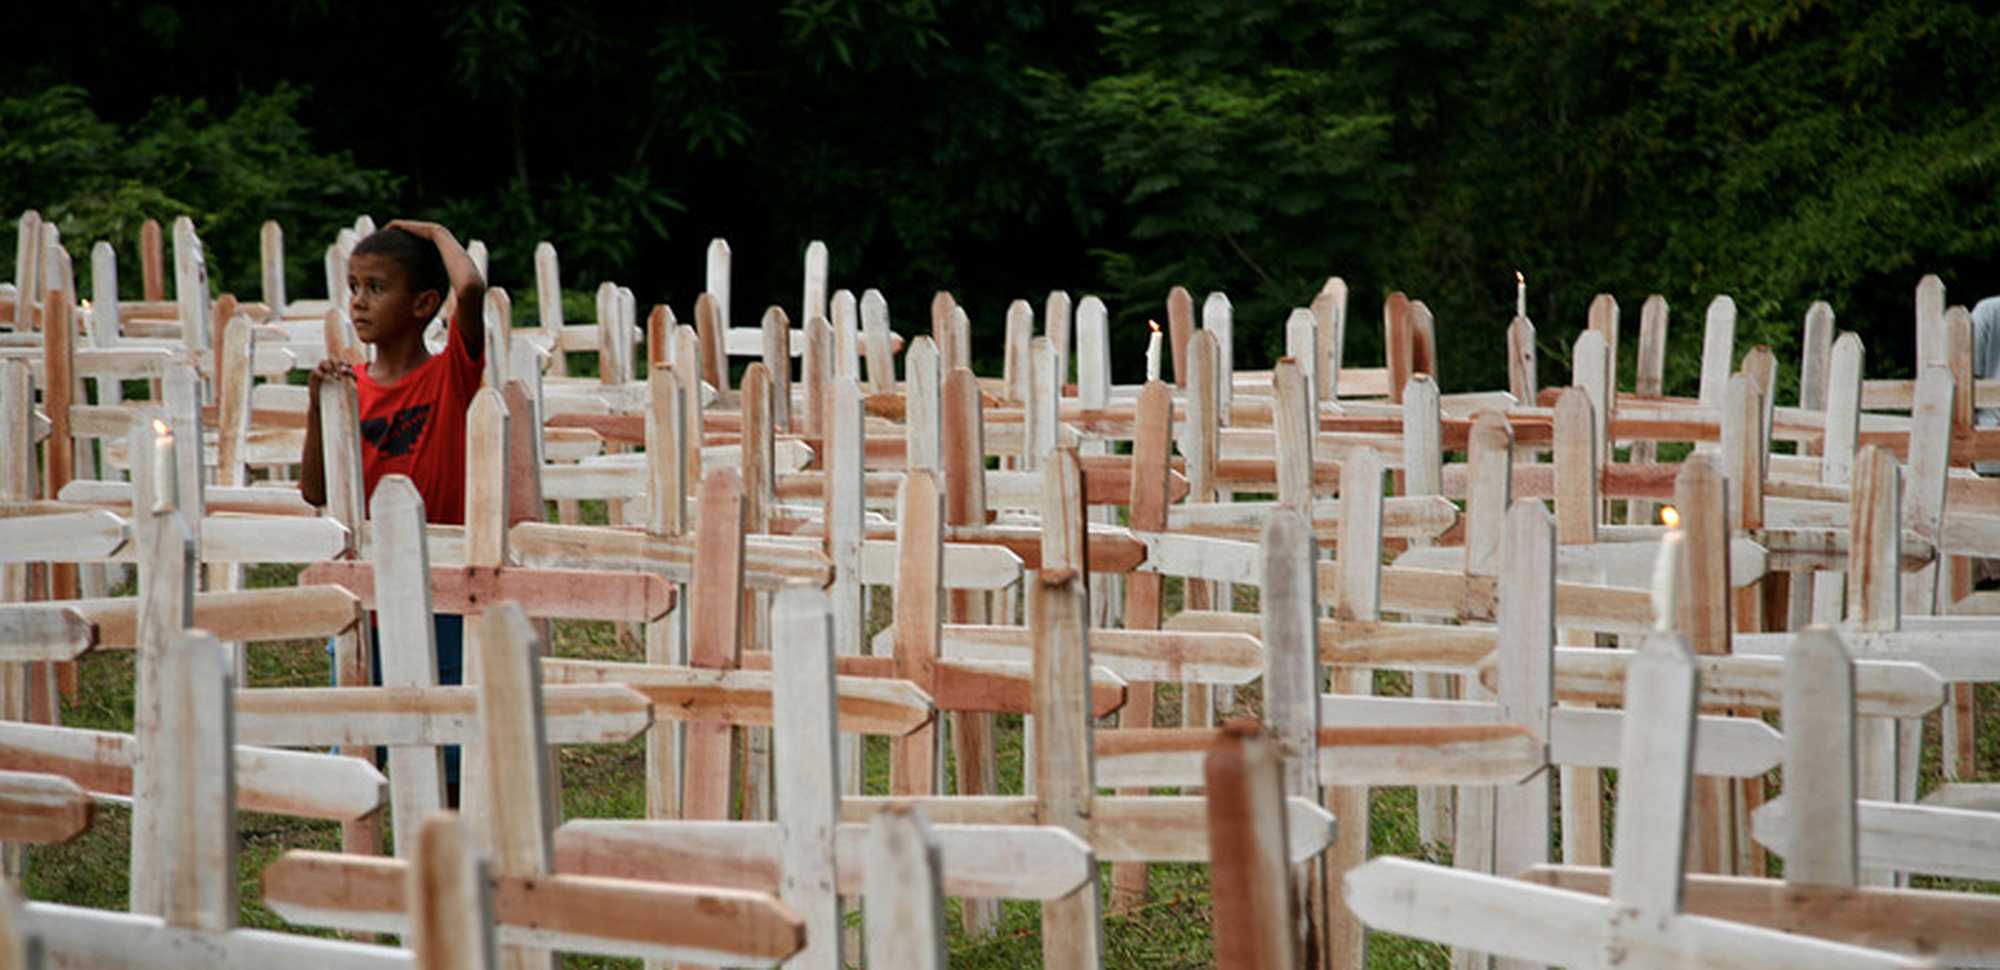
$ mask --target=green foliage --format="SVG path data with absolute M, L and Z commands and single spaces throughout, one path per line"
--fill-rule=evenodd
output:
M 1105 10 L 1098 26 L 1117 70 L 1079 82 L 1048 71 L 1034 72 L 1043 85 L 1031 103 L 1046 135 L 1038 149 L 1043 160 L 1073 186 L 1072 210 L 1085 232 L 1108 241 L 1095 249 L 1109 298 L 1130 313 L 1153 316 L 1164 291 L 1177 283 L 1231 294 L 1242 338 L 1251 348 L 1278 330 L 1287 309 L 1309 298 L 1332 268 L 1365 254 L 1369 202 L 1408 169 L 1387 159 L 1392 118 L 1384 113 L 1351 110 L 1350 85 L 1312 53 L 1314 32 L 1272 14 L 1290 3 L 1264 3 L 1245 16 L 1217 16 L 1199 3 Z M 1288 58 L 1269 58 L 1273 45 L 1287 49 Z
M 212 111 L 204 100 L 157 99 L 138 121 L 120 126 L 97 118 L 83 89 L 59 85 L 21 97 L 0 97 L 0 169 L 0 208 L 11 214 L 33 207 L 55 222 L 80 269 L 88 266 L 90 246 L 98 239 L 110 240 L 121 256 L 121 287 L 129 297 L 138 295 L 136 241 L 140 224 L 152 217 L 167 227 L 175 216 L 193 217 L 208 249 L 212 284 L 218 292 L 235 289 L 249 299 L 258 286 L 259 229 L 264 219 L 277 219 L 288 232 L 288 288 L 295 291 L 321 278 L 319 245 L 358 212 L 381 209 L 398 191 L 397 177 L 357 165 L 348 154 L 316 152 L 299 117 L 302 92 L 282 85 L 267 94 L 247 94 L 226 115 Z M 14 248 L 11 232 L 3 245 Z
M 75 244 L 103 235 L 126 246 L 140 217 L 197 216 L 220 284 L 243 290 L 254 264 L 254 221 L 279 217 L 292 241 L 294 284 L 316 291 L 317 250 L 358 212 L 431 216 L 492 245 L 495 284 L 527 291 L 536 240 L 559 247 L 566 286 L 586 292 L 608 278 L 688 315 L 709 237 L 731 240 L 741 313 L 795 299 L 800 251 L 814 237 L 830 244 L 836 285 L 883 289 L 899 326 L 920 315 L 933 289 L 952 288 L 975 322 L 975 356 L 993 360 L 1006 302 L 1057 288 L 1106 296 L 1119 339 L 1135 346 L 1170 285 L 1232 296 L 1244 367 L 1267 362 L 1286 314 L 1333 274 L 1351 284 L 1349 359 L 1363 366 L 1380 358 L 1375 308 L 1392 289 L 1423 299 L 1437 318 L 1447 388 L 1495 387 L 1505 378 L 1495 346 L 1512 306 L 1513 270 L 1526 271 L 1549 381 L 1559 379 L 1592 294 L 1614 293 L 1630 326 L 1645 295 L 1660 292 L 1676 307 L 1669 389 L 1689 387 L 1702 309 L 1717 292 L 1736 298 L 1742 343 L 1771 342 L 1785 359 L 1807 304 L 1822 298 L 1869 341 L 1872 374 L 1894 374 L 1908 357 L 1909 292 L 1921 272 L 1939 272 L 1958 303 L 2000 287 L 2000 75 L 1989 68 L 2000 22 L 1972 0 L 1695 0 L 1542 0 L 1415 5 L 1387 0 L 1078 0 L 786 0 L 780 4 L 659 10 L 596 0 L 552 6 L 507 0 L 377 9 L 318 3 L 208 18 L 240 26 L 194 31 L 169 6 L 113 0 L 102 15 L 134 26 L 87 48 L 55 41 L 82 29 L 67 8 L 22 26 L 21 46 L 61 55 L 0 64 L 0 205 L 55 213 Z M 295 57 L 254 62 L 245 55 L 358 31 L 402 39 L 325 66 Z M 198 65 L 127 80 L 123 63 Z
M 1511 268 L 1526 266 L 1545 343 L 1568 344 L 1594 291 L 1618 295 L 1630 320 L 1646 293 L 1662 292 L 1677 308 L 1668 386 L 1691 386 L 1702 309 L 1716 293 L 1733 293 L 1742 312 L 1738 344 L 1772 343 L 1784 359 L 1810 301 L 1829 299 L 1845 326 L 1869 337 L 1872 373 L 1892 373 L 1907 358 L 1910 291 L 1921 273 L 1939 271 L 1950 285 L 1992 285 L 2000 203 L 1991 174 L 2000 151 L 1999 82 L 1978 53 L 2000 40 L 2000 25 L 1965 3 L 1770 2 L 1690 5 L 1545 0 L 1501 21 L 1485 53 L 1471 62 L 1479 122 L 1460 126 L 1423 166 L 1438 192 L 1404 202 L 1411 235 L 1383 263 L 1390 283 L 1424 295 L 1445 327 L 1498 332 Z M 1483 387 L 1498 382 L 1500 366 L 1446 344 L 1448 371 Z M 1969 303 L 1985 293 L 1957 289 L 1952 298 Z

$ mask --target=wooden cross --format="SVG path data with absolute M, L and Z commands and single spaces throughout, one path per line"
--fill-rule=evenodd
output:
M 409 911 L 407 941 L 416 970 L 490 970 L 498 965 L 494 928 L 494 906 L 485 861 L 474 852 L 466 825 L 454 814 L 440 813 L 425 818 L 416 832 L 405 892 Z
M 1084 524 L 1080 515 L 1081 473 L 1074 451 L 1063 449 L 1044 468 L 1043 544 L 1038 584 L 1029 591 L 1030 632 L 1035 641 L 1035 795 L 1021 798 L 923 798 L 911 800 L 940 820 L 995 823 L 1030 818 L 1067 828 L 1089 841 L 1100 858 L 1114 862 L 1205 861 L 1206 845 L 1195 842 L 1205 825 L 1197 816 L 1200 799 L 1147 796 L 1096 796 L 1087 679 L 1090 664 L 1083 638 L 1084 595 L 1078 572 L 1086 560 Z M 1086 886 L 1064 900 L 1044 905 L 1044 958 L 1052 965 L 1092 964 L 1101 950 L 1095 888 Z M 1303 799 L 1289 803 L 1298 823 L 1291 850 L 1299 861 L 1313 857 L 1326 845 L 1327 815 Z M 866 815 L 882 804 L 881 800 L 850 799 L 842 813 Z
M 139 456 L 140 513 L 136 539 L 141 566 L 139 598 L 0 607 L 0 628 L 18 631 L 15 649 L 32 651 L 31 656 L 75 655 L 88 646 L 138 648 L 139 707 L 135 711 L 135 735 L 160 715 L 153 673 L 170 639 L 189 622 L 211 622 L 234 639 L 270 639 L 274 629 L 282 635 L 336 632 L 354 624 L 359 614 L 352 597 L 341 591 L 309 588 L 251 593 L 195 595 L 187 571 L 192 568 L 192 547 L 176 500 L 178 485 L 171 471 L 162 478 L 153 471 L 161 455 L 172 462 L 176 444 L 153 445 L 160 436 L 153 419 L 143 415 L 133 421 L 134 454 Z M 244 805 L 259 810 L 340 819 L 362 818 L 382 805 L 382 775 L 360 761 L 247 747 L 238 753 L 236 788 Z M 143 793 L 158 780 L 145 766 L 141 743 L 127 735 L 0 722 L 0 764 L 23 770 L 48 770 L 67 775 L 92 791 L 111 794 Z M 135 810 L 135 825 L 143 832 L 156 818 L 149 807 Z M 156 871 L 145 849 L 135 850 L 136 873 Z
M 1276 746 L 1253 722 L 1230 722 L 1207 755 L 1204 771 L 1208 803 L 1212 862 L 1210 880 L 1213 888 L 1216 966 L 1222 970 L 1256 970 L 1299 967 L 1299 946 L 1293 920 L 1296 889 L 1287 859 L 1282 761 Z
M 158 841 L 147 848 L 151 868 L 135 873 L 135 912 L 128 916 L 51 903 L 28 903 L 25 920 L 57 965 L 146 968 L 177 967 L 264 967 L 286 962 L 310 966 L 369 968 L 408 967 L 408 953 L 388 948 L 237 928 L 234 747 L 230 734 L 230 677 L 234 661 L 218 640 L 196 631 L 165 647 L 154 684 L 175 699 L 162 707 L 162 718 L 147 723 L 139 741 L 159 775 L 144 797 L 152 801 L 152 814 L 169 822 L 156 828 Z
M 1576 967 L 1759 966 L 1790 964 L 1835 967 L 1900 967 L 1925 965 L 1901 956 L 1685 913 L 1680 902 L 1693 756 L 1698 671 L 1683 637 L 1663 635 L 1647 639 L 1628 677 L 1613 872 L 1609 899 L 1394 858 L 1376 859 L 1347 876 L 1346 901 L 1373 928 L 1474 948 L 1511 958 Z
M 870 824 L 866 852 L 866 880 L 871 913 L 867 923 L 867 944 L 872 963 L 883 966 L 907 967 L 913 970 L 943 970 L 947 967 L 940 848 L 921 812 L 893 804 L 878 814 Z
M 2000 912 L 2000 900 L 1978 894 L 1857 887 L 1859 851 L 1855 781 L 1856 666 L 1835 632 L 1815 627 L 1797 635 L 1785 658 L 1786 794 L 1757 811 L 1758 838 L 1788 846 L 1785 880 L 1703 875 L 1688 875 L 1683 900 L 1688 912 L 1751 923 L 1777 930 L 1959 963 L 1989 960 L 2000 946 L 1985 929 Z M 1565 866 L 1531 868 L 1523 878 L 1559 888 L 1602 894 L 1610 881 L 1605 870 Z M 1808 806 L 1794 815 L 1785 805 Z
M 1892 455 L 1870 446 L 1856 458 L 1848 520 L 1854 524 L 1849 542 L 1846 575 L 1847 623 L 1842 633 L 1857 658 L 1922 663 L 1948 682 L 1984 682 L 2000 676 L 2000 661 L 1990 649 L 1991 619 L 1971 617 L 1903 617 L 1901 611 L 1899 543 L 1901 513 L 1908 506 L 1901 498 L 1897 469 Z M 1862 794 L 1875 798 L 1897 797 L 1904 800 L 1914 797 L 1915 739 L 1907 728 L 1898 735 L 1862 722 Z M 1788 643 L 1782 636 L 1737 636 L 1736 652 L 1769 656 L 1783 653 Z
M 1344 619 L 1320 622 L 1321 656 L 1330 665 L 1461 671 L 1477 668 L 1501 641 L 1499 631 L 1429 624 Z M 1482 483 L 1468 507 L 1466 571 L 1490 584 L 1493 606 L 1471 610 L 1427 596 L 1438 612 L 1470 619 L 1491 618 L 1500 611 L 1499 577 L 1504 575 L 1504 509 L 1508 508 L 1505 425 L 1492 421 L 1489 432 L 1474 436 L 1474 459 Z M 1742 718 L 1705 717 L 1699 722 L 1698 773 L 1738 776 L 1762 773 L 1783 757 L 1777 733 Z M 1499 711 L 1489 704 L 1427 700 L 1389 702 L 1348 697 L 1328 701 L 1324 707 L 1328 726 L 1364 726 L 1393 716 L 1399 724 L 1493 724 Z M 1618 751 L 1611 741 L 1620 713 L 1564 707 L 1551 711 L 1548 729 L 1551 759 L 1558 764 L 1615 767 Z M 1561 626 L 1575 614 L 1563 608 L 1598 597 L 1630 599 L 1648 615 L 1654 610 L 1645 591 L 1556 582 L 1554 621 Z M 1171 629 L 1259 633 L 1256 616 L 1184 612 L 1168 623 Z M 1397 576 L 1427 576 L 1467 584 L 1468 574 L 1380 568 L 1381 602 L 1387 608 Z M 1347 579 L 1348 559 L 1321 565 L 1320 587 L 1336 591 L 1372 585 L 1368 578 Z M 1205 559 L 1213 564 L 1227 555 L 1253 555 L 1254 547 L 1238 552 L 1211 542 Z M 1897 671 L 1896 691 L 1908 691 L 1907 671 Z M 1360 527 L 1381 518 L 1361 515 L 1353 519 Z M 1368 556 L 1359 556 L 1353 568 L 1369 568 Z M 1613 658 L 1627 657 L 1617 652 L 1592 650 Z M 1716 658 L 1711 665 L 1726 666 L 1731 662 Z
M 564 870 L 625 878 L 649 878 L 664 874 L 749 889 L 777 890 L 808 919 L 810 948 L 805 966 L 838 966 L 841 957 L 837 892 L 863 890 L 862 848 L 867 826 L 857 823 L 841 824 L 833 729 L 833 656 L 825 595 L 795 588 L 777 595 L 773 626 L 788 646 L 777 655 L 782 703 L 777 707 L 778 822 L 577 820 L 558 832 L 558 862 Z M 951 824 L 934 830 L 943 847 L 943 883 L 952 894 L 980 898 L 1008 896 L 1045 899 L 1065 895 L 1085 881 L 1093 865 L 1087 848 L 1066 832 L 1047 828 Z
M 802 946 L 805 932 L 798 918 L 763 893 L 594 878 L 554 872 L 551 834 L 555 823 L 545 751 L 549 738 L 539 682 L 537 637 L 517 605 L 500 602 L 477 617 L 478 642 L 488 651 L 478 685 L 481 732 L 478 755 L 488 762 L 475 774 L 491 787 L 486 793 L 468 793 L 484 803 L 496 914 L 502 942 L 525 961 L 555 949 L 713 963 L 783 960 Z M 265 868 L 264 902 L 293 922 L 362 931 L 401 932 L 407 927 L 404 860 L 293 851 Z

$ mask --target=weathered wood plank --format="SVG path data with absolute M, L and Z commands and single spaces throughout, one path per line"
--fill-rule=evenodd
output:
M 589 569 L 487 567 L 469 566 L 432 566 L 429 578 L 434 612 L 467 615 L 479 613 L 495 602 L 515 602 L 530 617 L 635 622 L 651 622 L 661 619 L 676 603 L 674 587 L 659 574 Z M 375 565 L 359 561 L 316 562 L 301 573 L 300 584 L 339 586 L 355 594 L 365 609 L 376 609 Z
M 1683 904 L 1689 914 L 1743 923 L 1779 931 L 1928 958 L 1951 966 L 1993 966 L 2000 944 L 1990 930 L 2000 915 L 2000 897 L 1972 893 L 1790 885 L 1782 880 L 1691 874 L 1684 877 Z M 1541 885 L 1602 896 L 1608 892 L 1610 880 L 1608 869 L 1543 865 L 1519 874 L 1516 878 Z
M 466 828 L 456 815 L 439 814 L 421 819 L 404 892 L 408 905 L 407 945 L 419 970 L 487 970 L 497 965 L 493 928 L 494 914 L 483 861 L 474 853 Z
M 947 965 L 945 949 L 946 925 L 940 875 L 942 866 L 937 845 L 919 811 L 892 805 L 873 819 L 866 849 L 867 887 L 870 904 L 866 922 L 867 946 L 871 962 L 914 970 L 944 970 Z
M 477 687 L 262 688 L 237 691 L 234 697 L 238 731 L 245 744 L 292 747 L 338 745 L 436 746 L 475 743 L 481 735 Z M 620 744 L 651 726 L 654 702 L 642 693 L 616 683 L 552 685 L 544 689 L 544 721 L 551 744 Z
M 1294 889 L 1286 852 L 1284 797 L 1281 760 L 1272 741 L 1260 735 L 1253 722 L 1238 722 L 1227 727 L 1205 758 L 1204 780 L 1208 795 L 1214 905 L 1216 965 L 1224 970 L 1256 970 L 1297 966 L 1299 938 L 1294 929 Z
M 675 878 L 701 884 L 769 892 L 780 891 L 783 865 L 777 823 L 680 821 L 670 823 L 585 819 L 567 822 L 556 834 L 557 863 L 562 872 L 625 879 Z M 1032 802 L 1015 798 L 1021 805 L 1019 824 L 941 824 L 932 828 L 944 860 L 944 890 L 948 895 L 967 898 L 1048 900 L 1063 898 L 1081 886 L 1094 864 L 1089 846 L 1067 830 L 1032 824 Z M 864 892 L 866 821 L 844 821 L 834 832 L 838 889 L 849 894 Z
M 539 877 L 512 876 L 495 871 L 488 878 L 501 945 L 717 964 L 745 963 L 763 965 L 783 960 L 803 947 L 805 928 L 798 916 L 766 893 L 705 886 L 563 874 Z M 407 932 L 406 863 L 402 860 L 293 850 L 266 866 L 262 880 L 265 904 L 292 922 L 356 931 L 400 933 Z

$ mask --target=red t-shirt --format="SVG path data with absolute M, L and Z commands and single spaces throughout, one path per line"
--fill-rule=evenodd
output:
M 478 347 L 468 347 L 462 337 L 462 329 L 454 320 L 444 349 L 390 387 L 378 384 L 369 377 L 366 365 L 356 367 L 365 493 L 370 498 L 384 475 L 399 474 L 410 477 L 424 500 L 428 522 L 438 524 L 464 524 L 464 509 L 467 408 L 481 385 L 482 373 Z

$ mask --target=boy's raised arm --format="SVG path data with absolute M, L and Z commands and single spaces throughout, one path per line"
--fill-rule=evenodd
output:
M 484 347 L 484 302 L 487 282 L 469 255 L 448 229 L 437 223 L 397 219 L 383 228 L 398 228 L 429 241 L 437 247 L 451 280 L 456 308 L 449 325 L 459 330 L 467 351 L 476 358 Z

